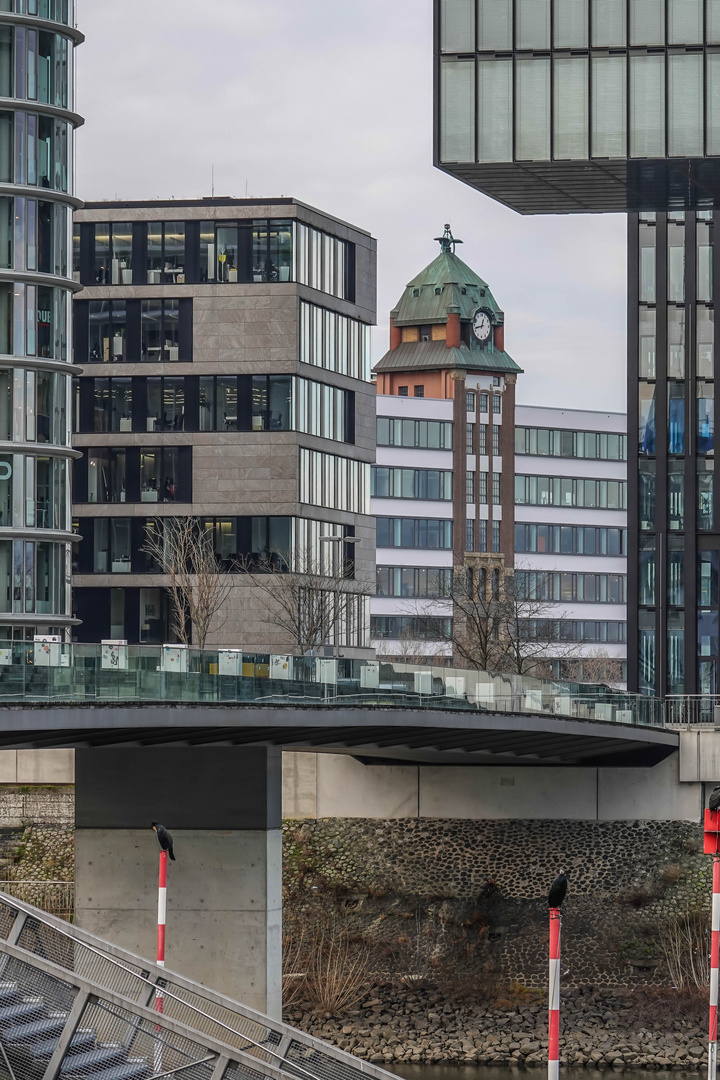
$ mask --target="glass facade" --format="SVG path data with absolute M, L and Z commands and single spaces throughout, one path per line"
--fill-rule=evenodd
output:
M 628 346 L 631 381 L 636 386 L 637 410 L 629 409 L 629 475 L 638 470 L 637 508 L 630 506 L 631 524 L 636 512 L 629 561 L 636 569 L 636 594 L 629 597 L 630 641 L 637 631 L 638 655 L 629 657 L 629 679 L 647 693 L 703 693 L 717 685 L 717 636 L 712 629 L 717 618 L 712 581 L 720 543 L 717 520 L 716 475 L 714 465 L 715 368 L 715 332 L 714 217 L 712 209 L 631 215 L 629 227 L 631 332 Z
M 674 188 L 682 205 L 681 161 L 720 154 L 720 18 L 715 0 L 436 0 L 436 165 L 522 212 L 618 211 L 644 205 L 665 210 L 668 191 Z M 704 173 L 701 186 L 718 196 L 720 176 Z
M 0 114 L 0 271 L 0 638 L 31 637 L 35 632 L 66 634 L 71 624 L 70 570 L 72 537 L 70 511 L 70 414 L 71 392 L 69 333 L 71 314 L 71 206 L 73 163 L 73 49 L 78 36 L 73 29 L 73 5 L 65 0 L 6 0 L 0 7 L 0 97 L 6 100 Z M 58 22 L 57 31 L 36 20 Z
M 562 507 L 597 508 L 619 510 L 627 509 L 627 483 L 623 481 L 515 475 L 515 505 L 557 506 Z

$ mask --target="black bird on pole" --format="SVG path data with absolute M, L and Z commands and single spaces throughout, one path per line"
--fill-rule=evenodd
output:
M 568 881 L 565 870 L 561 869 L 559 874 L 553 882 L 550 888 L 548 896 L 548 908 L 560 908 L 566 896 L 568 888 Z
M 152 822 L 151 827 L 156 833 L 162 850 L 168 852 L 169 858 L 176 862 L 173 849 L 173 841 L 171 835 L 163 825 L 157 822 Z
M 713 789 L 711 793 L 708 806 L 711 811 L 714 812 L 720 809 L 720 784 Z

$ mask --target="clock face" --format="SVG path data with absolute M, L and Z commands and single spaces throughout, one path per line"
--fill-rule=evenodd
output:
M 473 332 L 477 340 L 483 343 L 490 337 L 491 329 L 491 323 L 489 315 L 486 311 L 479 309 L 474 316 L 472 326 Z

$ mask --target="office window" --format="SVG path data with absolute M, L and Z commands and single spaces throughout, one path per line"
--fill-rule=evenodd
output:
M 556 57 L 554 61 L 554 158 L 559 159 L 587 159 L 589 155 L 588 106 L 588 57 Z
M 655 529 L 655 477 L 656 467 L 654 461 L 641 458 L 639 462 L 639 490 L 638 494 L 640 529 L 651 531 Z
M 641 222 L 639 229 L 639 298 L 641 302 L 654 303 L 656 294 L 656 228 L 654 224 Z
M 461 52 L 473 52 L 475 48 L 475 0 L 442 0 L 441 7 L 441 51 L 454 53 Z
M 482 412 L 487 413 L 489 408 L 489 397 L 488 393 L 482 392 L 479 395 L 479 411 Z
M 420 398 L 424 397 L 424 385 L 414 385 L 414 396 Z
M 399 386 L 398 389 L 398 395 L 401 396 L 408 396 L 408 386 Z
M 685 371 L 685 307 L 669 306 L 668 311 L 668 378 L 684 379 Z
M 656 375 L 656 309 L 641 306 L 639 310 L 639 373 L 642 378 L 654 379 Z
M 477 525 L 477 551 L 481 553 L 487 552 L 488 549 L 487 544 L 487 520 L 478 520 Z
M 494 456 L 498 456 L 500 453 L 500 425 L 492 425 L 492 452 Z
M 394 597 L 449 598 L 452 593 L 452 570 L 448 568 L 385 567 L 379 566 L 376 571 L 378 596 Z
M 515 500 L 517 505 L 557 506 L 616 510 L 627 508 L 627 485 L 625 481 L 515 475 Z
M 627 118 L 626 99 L 627 89 L 626 60 L 624 56 L 593 56 L 592 64 L 592 157 L 623 158 L 627 152 L 626 140 Z
M 400 446 L 413 448 L 452 449 L 452 423 L 443 421 L 407 420 L 379 417 L 377 421 L 377 446 Z
M 466 61 L 446 61 L 441 66 L 441 76 L 440 157 L 443 162 L 469 162 L 475 160 L 475 63 Z
M 466 520 L 466 532 L 465 549 L 468 553 L 474 551 L 475 533 L 475 522 L 472 520 Z
M 668 44 L 703 44 L 703 0 L 668 0 Z
M 478 12 L 478 50 L 508 51 L 512 49 L 512 0 L 480 0 Z
M 505 161 L 512 161 L 512 150 L 513 70 L 512 61 L 494 59 L 489 61 L 479 61 L 477 66 L 478 76 L 478 160 L 482 162 Z M 494 0 L 499 4 L 507 0 Z
M 492 553 L 499 553 L 501 549 L 500 544 L 500 521 L 492 521 Z
M 664 120 L 665 98 L 665 58 L 661 55 L 632 55 L 630 60 L 631 95 L 630 140 L 630 157 L 641 157 L 656 158 L 665 156 L 665 124 Z M 633 9 L 640 5 L 634 4 Z
M 556 48 L 583 48 L 588 46 L 588 27 L 587 23 L 588 7 L 586 0 L 555 0 L 554 21 L 554 44 Z
M 684 453 L 685 439 L 685 388 L 684 383 L 674 382 L 668 382 L 668 453 L 680 455 Z
M 181 377 L 150 377 L 145 380 L 146 386 L 146 431 L 181 431 L 185 429 L 185 379 Z
M 696 226 L 696 243 L 697 249 L 696 280 L 697 301 L 712 302 L 713 297 L 712 248 L 712 229 L 708 223 L 697 221 Z
M 706 56 L 707 70 L 707 85 L 706 90 L 707 112 L 706 150 L 708 155 L 720 155 L 720 53 L 708 52 Z M 720 40 L 720 3 L 717 7 L 717 13 L 714 17 L 716 29 L 715 39 Z
M 361 322 L 306 302 L 301 300 L 300 317 L 300 361 L 367 381 L 370 379 L 370 327 Z
M 673 156 L 703 156 L 703 55 L 698 53 L 668 56 L 668 155 Z M 679 0 L 675 0 L 677 8 Z
M 408 469 L 379 466 L 373 466 L 371 494 L 376 497 L 440 500 L 452 500 L 452 472 L 442 470 Z
M 501 474 L 493 471 L 492 480 L 492 487 L 493 505 L 500 505 L 500 478 Z
M 540 50 L 550 48 L 550 0 L 516 0 L 516 48 Z
M 665 21 L 665 7 L 664 0 L 631 0 L 629 5 L 630 23 L 630 45 L 635 46 L 651 46 L 663 45 L 665 41 L 664 25 Z
M 370 466 L 357 460 L 301 448 L 300 455 L 299 497 L 301 502 L 356 513 L 369 514 L 370 484 Z
M 639 410 L 639 454 L 655 455 L 655 434 L 656 428 L 655 405 L 655 384 L 641 381 L 638 388 L 639 398 L 638 404 Z
M 147 224 L 147 261 L 146 268 L 148 284 L 162 284 L 185 283 L 185 222 L 160 222 L 154 221 Z
M 468 412 L 474 412 L 476 405 L 476 396 L 474 392 L 466 392 L 466 408 Z
M 296 280 L 310 287 L 353 303 L 355 299 L 355 245 L 339 239 L 302 223 L 296 222 Z M 260 269 L 260 277 L 254 280 L 273 280 L 286 281 L 291 279 L 292 223 L 270 222 L 270 247 L 264 270 L 262 260 L 256 258 L 255 263 Z
M 517 58 L 516 63 L 516 145 L 515 152 L 518 160 L 550 160 L 550 61 L 542 58 L 523 59 Z M 545 0 L 522 0 L 526 8 L 543 6 Z
M 389 518 L 379 517 L 376 519 L 377 535 L 377 544 L 379 548 L 392 547 L 413 548 L 435 550 L 452 550 L 452 521 L 435 519 Z
M 475 499 L 475 472 L 469 471 L 466 474 L 466 503 L 474 503 Z
M 478 475 L 478 503 L 483 504 L 487 504 L 488 498 L 488 472 L 481 472 L 476 475 Z
M 626 0 L 592 0 L 593 47 L 625 46 L 626 42 L 626 11 L 625 6 Z
M 179 301 L 170 299 L 141 300 L 141 360 L 149 362 L 170 362 L 179 360 Z
M 452 619 L 448 617 L 426 616 L 371 616 L 371 637 L 388 640 L 446 641 L 452 640 Z
M 466 424 L 466 455 L 474 455 L 474 434 L 475 424 Z
M 493 414 L 501 414 L 501 406 L 502 396 L 499 394 L 493 394 Z
M 487 455 L 487 431 L 488 425 L 484 424 L 480 424 L 478 427 L 478 454 L 483 455 Z
M 573 555 L 624 556 L 627 552 L 627 533 L 625 529 L 588 526 L 577 526 L 515 523 L 515 550 L 519 553 L 552 553 Z

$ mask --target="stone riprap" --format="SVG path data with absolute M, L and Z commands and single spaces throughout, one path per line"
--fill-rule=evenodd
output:
M 298 1006 L 287 1011 L 286 1019 L 304 1030 L 366 1060 L 387 1065 L 395 1063 L 449 1063 L 540 1068 L 547 1064 L 547 1006 L 537 998 L 506 1008 L 481 1005 L 452 1005 L 435 992 L 420 989 L 411 991 L 372 991 L 354 1011 L 342 1016 L 318 1016 Z M 666 1020 L 672 1013 L 672 1002 L 664 1000 L 663 1021 L 648 1020 L 638 1013 L 637 995 L 630 991 L 600 991 L 586 988 L 563 991 L 561 1017 L 561 1066 L 602 1070 L 701 1070 L 707 1068 L 707 1033 L 699 1019 Z

